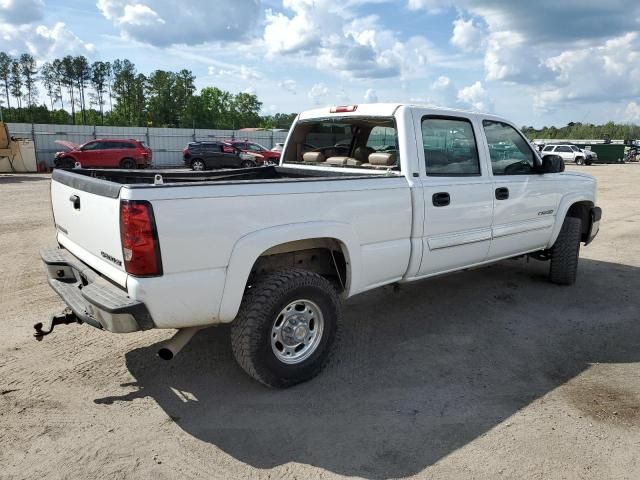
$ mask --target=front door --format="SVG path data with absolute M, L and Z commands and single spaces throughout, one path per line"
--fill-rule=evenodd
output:
M 477 125 L 472 118 L 432 115 L 427 111 L 415 111 L 414 122 L 416 129 L 416 138 L 422 140 L 422 148 L 417 151 L 426 169 L 421 173 L 425 212 L 423 240 L 423 255 L 418 276 L 426 276 L 453 270 L 483 262 L 487 256 L 491 241 L 491 228 L 493 208 L 492 182 L 486 171 L 486 162 L 482 161 L 477 139 L 479 134 Z
M 550 240 L 560 196 L 554 176 L 537 173 L 537 157 L 529 143 L 513 126 L 496 120 L 484 119 L 482 125 L 487 141 L 486 149 L 490 159 L 493 178 L 493 188 L 494 216 L 492 230 L 493 241 L 487 259 L 497 259 L 516 255 L 545 247 Z
M 81 147 L 81 153 L 78 155 L 82 168 L 97 168 L 105 166 L 104 163 L 104 143 L 99 141 L 93 141 L 86 144 Z

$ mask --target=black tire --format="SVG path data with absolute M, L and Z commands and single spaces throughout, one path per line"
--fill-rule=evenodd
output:
M 247 290 L 238 314 L 231 327 L 231 340 L 234 357 L 247 374 L 268 387 L 285 388 L 309 380 L 319 374 L 329 359 L 333 344 L 338 335 L 341 315 L 341 303 L 336 291 L 329 281 L 316 273 L 299 269 L 289 269 L 264 274 Z M 284 311 L 291 303 L 302 299 L 309 300 L 319 308 L 323 320 L 321 332 L 315 348 L 306 359 L 294 364 L 285 363 L 277 357 L 275 352 L 276 346 L 272 346 L 273 329 L 278 322 L 282 325 Z
M 61 160 L 61 164 L 62 168 L 69 169 L 70 169 L 74 168 L 75 164 L 75 160 L 69 157 L 66 157 Z
M 578 157 L 575 159 L 575 163 L 578 165 L 583 165 L 584 163 L 584 158 L 582 157 Z
M 254 161 L 250 160 L 245 160 L 241 162 L 241 168 L 251 168 L 256 166 L 256 164 Z
M 206 163 L 201 159 L 193 159 L 191 162 L 191 169 L 195 171 L 202 171 L 206 170 Z
M 550 282 L 561 285 L 570 285 L 575 284 L 577 273 L 582 227 L 581 219 L 572 217 L 566 217 L 558 237 L 551 250 L 551 258 L 549 276 Z
M 124 158 L 120 163 L 120 168 L 130 170 L 137 169 L 137 164 L 134 159 L 128 158 Z

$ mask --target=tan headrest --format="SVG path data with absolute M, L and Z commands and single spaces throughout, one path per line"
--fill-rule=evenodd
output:
M 364 163 L 363 162 L 354 158 L 347 158 L 346 163 L 347 166 L 360 166 Z
M 395 165 L 396 161 L 396 156 L 392 153 L 376 152 L 369 155 L 368 160 L 371 165 L 380 166 L 391 166 Z
M 326 158 L 323 152 L 317 152 L 311 151 L 313 152 L 305 152 L 303 155 L 303 160 L 306 162 L 324 162 Z
M 329 157 L 326 161 L 326 163 L 333 165 L 345 165 L 347 161 L 350 157 L 342 156 L 331 156 L 333 157 Z

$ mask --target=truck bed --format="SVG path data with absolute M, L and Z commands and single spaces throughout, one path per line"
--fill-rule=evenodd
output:
M 358 173 L 339 171 L 313 170 L 293 167 L 268 166 L 251 168 L 230 170 L 197 171 L 151 170 L 88 169 L 54 170 L 53 179 L 69 184 L 70 178 L 74 178 L 76 184 L 83 183 L 76 175 L 69 175 L 68 172 L 79 175 L 120 185 L 156 185 L 156 178 L 159 174 L 162 178 L 162 184 L 207 183 L 226 183 L 237 182 L 246 183 L 276 181 L 314 180 L 371 178 L 371 173 Z M 74 186 L 81 188 L 79 184 Z

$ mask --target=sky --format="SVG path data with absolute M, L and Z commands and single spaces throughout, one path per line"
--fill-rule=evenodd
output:
M 562 126 L 570 122 L 602 123 L 608 121 L 640 123 L 640 1 L 636 0 L 455 0 L 127 0 L 0 0 L 0 50 L 15 54 L 30 52 L 41 62 L 69 54 L 87 56 L 91 61 L 129 58 L 141 71 L 190 69 L 197 76 L 196 87 L 215 86 L 229 91 L 255 93 L 263 103 L 263 114 L 297 112 L 318 106 L 378 102 L 417 103 L 490 112 L 506 117 L 521 125 Z

